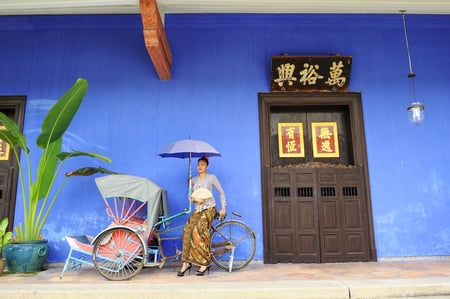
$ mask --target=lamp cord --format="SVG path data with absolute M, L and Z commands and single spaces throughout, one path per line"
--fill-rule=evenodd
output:
M 408 77 L 412 78 L 415 77 L 415 73 L 413 72 L 412 65 L 410 50 L 408 38 L 406 25 L 405 16 L 405 10 L 401 10 L 402 17 L 403 23 L 404 32 L 406 44 L 408 58 L 410 74 L 409 72 Z

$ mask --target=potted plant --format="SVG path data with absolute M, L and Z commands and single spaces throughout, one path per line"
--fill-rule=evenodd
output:
M 56 103 L 49 111 L 43 121 L 40 134 L 36 140 L 37 146 L 42 150 L 37 168 L 33 171 L 32 167 L 31 152 L 28 147 L 26 137 L 20 130 L 16 123 L 0 112 L 0 122 L 6 129 L 0 131 L 0 138 L 10 145 L 18 164 L 22 198 L 23 202 L 23 222 L 14 228 L 15 235 L 12 243 L 4 248 L 3 252 L 10 272 L 33 272 L 41 270 L 47 258 L 48 250 L 47 240 L 42 237 L 41 232 L 52 209 L 62 189 L 71 175 L 66 175 L 62 183 L 56 186 L 56 180 L 62 170 L 62 166 L 69 158 L 83 156 L 91 157 L 108 163 L 112 162 L 109 158 L 95 153 L 77 151 L 67 152 L 62 152 L 63 135 L 67 129 L 81 104 L 88 87 L 88 82 L 80 77 L 73 85 Z M 105 168 L 85 167 L 69 173 L 79 175 L 90 175 L 97 172 L 110 173 Z M 17 249 L 13 245 L 23 245 Z M 9 257 L 15 253 L 19 257 Z M 22 150 L 23 158 L 19 159 Z M 28 260 L 29 264 L 24 264 Z
M 5 268 L 6 262 L 6 260 L 2 255 L 3 248 L 7 245 L 11 243 L 12 239 L 12 233 L 11 231 L 7 231 L 9 222 L 7 216 L 0 221 L 0 276 L 1 276 Z

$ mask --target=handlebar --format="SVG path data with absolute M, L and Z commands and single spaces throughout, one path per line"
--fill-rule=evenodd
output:
M 225 219 L 227 215 L 226 216 L 226 213 L 224 217 L 220 217 L 220 215 L 217 211 L 214 217 L 215 220 L 219 220 L 221 221 Z M 234 216 L 242 218 L 242 215 L 240 213 L 236 212 L 232 212 L 232 216 L 233 214 Z
M 242 217 L 242 215 L 236 212 L 232 212 L 233 215 L 239 217 L 243 218 Z

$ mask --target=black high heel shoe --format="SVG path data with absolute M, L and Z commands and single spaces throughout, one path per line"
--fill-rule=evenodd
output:
M 183 271 L 179 271 L 177 272 L 177 276 L 181 276 L 180 277 L 185 275 L 186 271 L 190 270 L 189 271 L 189 275 L 192 267 L 192 265 L 190 262 L 189 264 Z
M 209 275 L 209 272 L 210 266 L 207 266 L 207 268 L 205 270 L 201 271 L 200 270 L 196 271 L 196 275 L 199 276 L 204 276 L 207 271 Z

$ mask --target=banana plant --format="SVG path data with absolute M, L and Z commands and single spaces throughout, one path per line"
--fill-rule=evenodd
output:
M 19 179 L 21 186 L 23 205 L 23 223 L 15 227 L 15 241 L 23 242 L 43 239 L 41 233 L 47 219 L 63 187 L 72 175 L 90 175 L 96 173 L 112 173 L 104 168 L 84 167 L 66 174 L 61 184 L 55 187 L 55 182 L 61 171 L 63 165 L 68 159 L 83 156 L 101 160 L 109 164 L 112 160 L 105 156 L 95 153 L 78 151 L 62 152 L 63 136 L 80 106 L 87 91 L 88 83 L 85 79 L 79 78 L 73 85 L 56 103 L 49 111 L 43 121 L 40 134 L 36 140 L 37 145 L 41 151 L 41 155 L 37 169 L 33 170 L 31 161 L 30 150 L 28 146 L 26 137 L 21 131 L 15 122 L 0 112 L 0 123 L 6 128 L 0 131 L 0 139 L 9 144 L 18 165 Z M 24 160 L 19 159 L 22 151 Z

